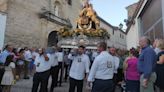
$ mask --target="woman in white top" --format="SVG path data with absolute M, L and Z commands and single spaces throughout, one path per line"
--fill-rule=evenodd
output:
M 7 56 L 5 64 L 5 72 L 2 79 L 1 84 L 2 85 L 4 85 L 3 90 L 3 92 L 10 92 L 11 87 L 15 82 L 14 78 L 15 80 L 15 63 L 13 61 L 14 56 L 12 55 L 8 55 L 10 56 Z

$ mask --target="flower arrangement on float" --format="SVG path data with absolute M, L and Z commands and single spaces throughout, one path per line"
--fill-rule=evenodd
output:
M 70 28 L 65 27 L 61 28 L 58 32 L 58 35 L 61 37 L 65 38 L 66 37 L 72 37 L 74 35 L 78 36 L 79 35 L 82 33 L 82 34 L 87 36 L 88 37 L 97 37 L 104 38 L 105 37 L 109 39 L 110 38 L 110 34 L 108 33 L 106 29 L 102 28 L 94 30 L 95 29 L 86 30 L 76 29 L 72 30 L 68 29 Z

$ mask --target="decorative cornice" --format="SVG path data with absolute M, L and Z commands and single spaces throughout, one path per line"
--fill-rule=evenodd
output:
M 72 28 L 72 25 L 70 21 L 59 17 L 49 11 L 45 11 L 47 12 L 39 13 L 39 17 L 42 18 L 48 19 L 47 20 L 55 23 L 63 26 L 68 26 L 66 27 Z

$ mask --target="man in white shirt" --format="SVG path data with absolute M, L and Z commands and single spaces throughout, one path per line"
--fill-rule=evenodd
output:
M 92 53 L 91 64 L 90 68 L 91 67 L 94 60 L 98 55 L 97 50 L 93 50 Z
M 59 75 L 59 71 L 60 71 L 59 82 L 59 86 L 61 86 L 63 77 L 64 63 L 63 61 L 64 55 L 62 51 L 62 48 L 58 47 L 58 52 L 56 54 L 57 56 L 57 60 L 59 65 L 58 64 L 59 69 L 58 70 L 58 74 L 56 75 Z
M 110 47 L 109 49 L 109 53 L 113 56 L 115 66 L 114 73 L 113 82 L 114 80 L 114 87 L 113 92 L 115 92 L 115 88 L 119 81 L 118 78 L 118 69 L 120 61 L 118 57 L 116 55 L 116 49 L 114 47 Z
M 36 48 L 33 47 L 31 50 L 32 60 L 30 63 L 30 75 L 34 75 L 34 69 L 35 65 L 34 64 L 35 58 L 39 55 L 36 49 Z
M 56 50 L 56 48 L 52 48 L 52 52 L 51 50 L 50 55 L 51 69 L 51 73 L 52 81 L 51 85 L 50 92 L 53 92 L 55 86 L 56 88 L 58 81 L 58 74 L 59 70 L 57 57 Z
M 106 50 L 107 46 L 105 42 L 100 42 L 98 45 L 97 49 L 100 54 L 96 57 L 93 63 L 89 74 L 88 81 L 88 85 L 93 82 L 92 91 L 90 92 L 112 92 L 113 88 L 113 80 L 112 80 L 113 78 L 115 66 L 113 59 L 113 58 Z
M 69 71 L 72 64 L 73 56 L 76 56 L 77 54 L 78 49 L 76 48 L 75 48 L 71 50 L 68 56 L 68 59 L 70 60 Z
M 36 73 L 34 74 L 33 81 L 32 92 L 38 92 L 38 90 L 39 84 L 40 86 L 40 90 L 39 92 L 48 92 L 48 87 L 47 89 L 48 83 L 48 81 L 50 73 L 51 64 L 50 60 L 50 56 L 49 54 L 45 54 L 45 53 L 44 49 L 39 49 L 39 55 L 35 58 L 35 62 L 34 65 L 35 63 Z
M 26 47 L 25 46 L 25 50 L 24 54 L 25 60 L 30 62 L 32 59 L 32 54 L 30 50 Z
M 92 54 L 92 58 L 93 62 L 96 57 L 97 56 L 98 56 L 97 50 L 93 50 Z
M 72 59 L 73 59 L 72 62 L 72 63 L 69 75 L 70 77 L 70 81 L 69 92 L 75 92 L 75 88 L 77 88 L 77 92 L 82 92 L 83 86 L 83 81 L 85 77 L 85 73 L 87 77 L 87 74 L 88 76 L 90 63 L 89 57 L 85 54 L 84 55 L 84 51 L 85 47 L 83 46 L 79 46 L 78 51 L 78 55 L 74 55 Z
M 24 64 L 25 64 L 24 69 L 24 79 L 29 79 L 28 74 L 28 69 L 29 71 L 28 65 L 29 67 L 30 62 L 32 62 L 32 56 L 31 52 L 28 48 L 28 47 L 23 48 L 25 49 L 24 55 L 25 59 Z

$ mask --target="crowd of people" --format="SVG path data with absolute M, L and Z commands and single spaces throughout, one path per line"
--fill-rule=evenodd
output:
M 156 39 L 152 45 L 150 41 L 147 37 L 141 37 L 139 41 L 140 48 L 133 48 L 128 51 L 119 49 L 117 49 L 114 47 L 107 47 L 107 44 L 104 42 L 100 42 L 97 46 L 97 50 L 87 50 L 82 45 L 77 48 L 71 49 L 63 49 L 59 47 L 39 48 L 40 49 L 35 48 L 31 48 L 31 49 L 27 47 L 23 48 L 15 48 L 11 45 L 6 45 L 4 49 L 0 53 L 0 92 L 10 92 L 11 86 L 21 79 L 26 79 L 28 80 L 31 76 L 33 79 L 32 92 L 37 92 L 39 89 L 39 92 L 54 92 L 55 87 L 62 86 L 62 82 L 66 82 L 69 81 L 69 87 L 68 92 L 75 92 L 75 89 L 77 90 L 76 92 L 83 92 L 83 86 L 85 80 L 86 84 L 86 88 L 92 92 L 114 92 L 119 86 L 122 92 L 164 92 L 164 39 Z M 49 91 L 48 89 L 48 84 L 52 84 L 51 85 Z M 49 83 L 50 76 L 52 80 L 51 83 Z

